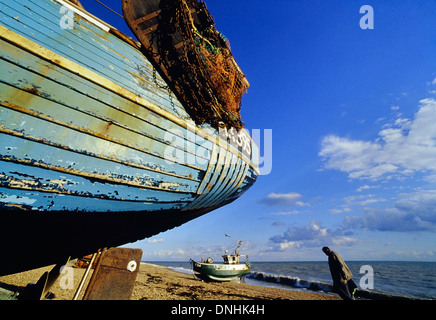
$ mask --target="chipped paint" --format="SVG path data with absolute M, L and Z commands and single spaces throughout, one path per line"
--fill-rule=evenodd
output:
M 28 197 L 21 197 L 14 195 L 9 195 L 11 196 L 0 194 L 0 199 L 2 199 L 2 201 L 10 205 L 12 204 L 19 205 L 31 205 L 36 202 L 36 199 L 32 199 Z
M 36 51 L 31 52 L 44 59 L 52 62 L 56 65 L 71 71 L 73 74 L 77 74 L 96 84 L 100 85 L 116 94 L 119 94 L 131 101 L 136 103 L 146 108 L 164 118 L 169 120 L 183 128 L 189 128 L 192 124 L 192 123 L 169 112 L 165 109 L 152 103 L 131 91 L 129 91 L 106 78 L 104 78 L 90 70 L 69 60 L 34 43 L 29 43 L 28 39 L 24 38 L 19 35 L 14 33 L 0 25 L 0 33 L 4 39 L 10 41 L 23 48 L 36 48 Z M 200 129 L 195 133 L 214 143 L 217 143 L 217 137 L 207 132 L 207 130 Z M 228 150 L 239 157 L 245 157 L 245 155 L 232 148 L 231 149 L 230 144 Z M 254 166 L 251 160 L 247 158 L 244 160 L 253 165 L 254 170 L 258 171 L 258 167 Z
M 167 182 L 163 182 L 159 183 L 159 188 L 160 188 L 168 190 L 177 190 L 178 187 L 180 187 L 180 184 Z

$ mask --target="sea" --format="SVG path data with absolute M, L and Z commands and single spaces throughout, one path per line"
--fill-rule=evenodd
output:
M 388 261 L 346 261 L 353 274 L 353 280 L 358 287 L 355 297 L 359 299 L 413 299 L 436 300 L 436 262 Z M 317 261 L 315 262 L 252 262 L 252 269 L 250 274 L 240 280 L 247 284 L 292 290 L 333 294 L 331 277 L 327 261 Z M 193 274 L 190 261 L 183 262 L 153 261 L 149 263 L 168 267 L 179 272 Z

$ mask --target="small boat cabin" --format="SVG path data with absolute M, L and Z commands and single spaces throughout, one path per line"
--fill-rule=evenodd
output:
M 239 264 L 239 255 L 222 255 L 222 256 L 224 260 L 224 264 Z

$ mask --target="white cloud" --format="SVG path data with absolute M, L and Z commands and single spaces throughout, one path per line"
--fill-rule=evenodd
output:
M 375 180 L 407 177 L 417 172 L 423 172 L 434 175 L 436 171 L 436 101 L 432 99 L 425 99 L 420 101 L 419 109 L 413 120 L 407 119 L 397 119 L 394 123 L 387 126 L 379 132 L 379 137 L 374 141 L 354 140 L 333 135 L 327 136 L 322 139 L 321 148 L 319 155 L 324 160 L 324 169 L 333 169 L 348 173 L 350 179 L 366 179 Z
M 348 245 L 356 242 L 358 240 L 348 237 L 334 237 L 336 238 L 332 238 L 332 242 L 335 246 L 344 245 Z
M 329 210 L 330 213 L 335 214 L 339 214 L 345 212 L 350 212 L 354 211 L 350 208 L 346 207 L 347 208 L 339 209 L 333 209 Z
M 294 215 L 299 214 L 299 211 L 295 210 L 291 211 L 282 211 L 273 213 L 274 215 L 285 216 L 290 215 Z
M 345 230 L 356 229 L 362 229 L 372 231 L 383 231 L 406 232 L 423 231 L 436 232 L 436 190 L 425 190 L 413 193 L 400 195 L 400 199 L 395 202 L 391 208 L 364 208 L 365 214 L 362 216 L 345 217 L 342 226 Z
M 347 204 L 356 204 L 361 206 L 365 206 L 369 204 L 381 202 L 385 202 L 387 200 L 383 198 L 376 198 L 374 194 L 368 194 L 368 195 L 348 196 L 343 199 Z
M 333 244 L 337 245 L 342 244 L 352 244 L 358 240 L 344 236 L 339 229 L 334 230 L 328 229 L 321 225 L 321 223 L 316 221 L 312 221 L 307 225 L 299 227 L 289 226 L 287 230 L 281 235 L 276 235 L 270 238 L 272 245 L 272 251 L 283 251 L 289 249 L 297 249 L 307 247 L 318 247 L 320 248 L 325 245 Z
M 338 214 L 343 212 L 343 210 L 341 209 L 332 209 L 328 211 L 333 214 Z
M 296 206 L 300 207 L 308 205 L 307 204 L 301 201 L 302 195 L 298 193 L 292 192 L 290 193 L 271 193 L 265 198 L 261 201 L 263 203 L 270 206 Z
M 374 189 L 381 187 L 379 186 L 374 186 L 364 185 L 360 187 L 355 191 L 360 192 L 361 192 L 365 190 Z
M 383 198 L 370 198 L 372 199 L 368 199 L 361 201 L 358 202 L 359 205 L 364 206 L 375 203 L 384 202 L 387 200 Z
M 291 241 L 286 241 L 286 240 L 283 242 L 278 244 L 280 252 L 281 251 L 285 251 L 283 250 L 290 249 L 299 248 L 300 246 L 301 245 L 296 242 Z
M 165 240 L 162 238 L 157 238 L 159 239 L 153 238 L 155 239 L 151 238 L 149 239 L 147 239 L 146 242 L 149 243 L 154 244 L 163 242 Z
M 190 256 L 190 252 L 187 251 L 180 248 L 177 249 L 173 250 L 170 250 L 166 249 L 151 251 L 144 251 L 143 258 L 144 259 L 148 259 L 150 258 L 158 260 L 179 260 L 186 259 L 187 256 Z

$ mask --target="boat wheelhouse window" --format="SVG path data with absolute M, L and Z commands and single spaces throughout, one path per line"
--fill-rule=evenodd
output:
M 239 257 L 235 255 L 224 255 L 222 256 L 225 264 L 238 264 L 239 262 Z

